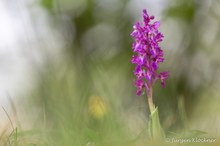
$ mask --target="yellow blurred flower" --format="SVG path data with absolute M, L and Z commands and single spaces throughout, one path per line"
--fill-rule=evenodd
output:
M 89 98 L 89 102 L 88 104 L 89 108 L 88 108 L 89 110 L 89 114 L 90 112 L 91 116 L 97 119 L 101 119 L 106 113 L 106 105 L 102 97 L 98 96 L 92 96 Z

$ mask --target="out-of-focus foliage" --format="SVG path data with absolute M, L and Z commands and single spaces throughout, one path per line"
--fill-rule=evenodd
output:
M 49 10 L 52 10 L 53 8 L 53 0 L 41 0 L 41 2 L 42 6 Z
M 176 18 L 181 19 L 187 22 L 192 22 L 194 18 L 197 6 L 196 8 L 196 2 L 193 0 L 186 1 L 182 0 L 178 1 L 174 0 L 170 0 L 171 7 L 170 5 L 166 11 L 166 17 L 172 17 Z
M 43 70 L 36 71 L 36 78 L 38 78 L 38 82 L 35 89 L 31 92 L 27 98 L 29 106 L 32 105 L 34 109 L 38 109 L 35 114 L 37 118 L 34 125 L 34 130 L 44 134 L 42 140 L 48 145 L 56 146 L 65 145 L 105 146 L 144 145 L 148 142 L 147 128 L 148 110 L 146 97 L 136 97 L 133 85 L 133 67 L 130 62 L 131 56 L 131 47 L 132 41 L 130 34 L 133 25 L 138 18 L 133 18 L 130 14 L 131 8 L 128 6 L 130 1 L 114 0 L 110 1 L 106 0 L 67 0 L 63 1 L 53 0 L 41 0 L 40 3 L 56 22 L 63 26 L 64 31 L 63 36 L 67 39 L 63 60 L 55 63 L 47 61 L 47 67 Z M 219 81 L 218 77 L 220 60 L 216 53 L 219 53 L 219 11 L 215 9 L 220 7 L 219 1 L 179 0 L 170 0 L 166 3 L 161 24 L 161 29 L 165 36 L 165 41 L 162 45 L 165 51 L 166 59 L 163 68 L 170 70 L 170 77 L 164 90 L 157 83 L 153 94 L 156 105 L 158 105 L 160 118 L 162 125 L 168 136 L 172 135 L 170 130 L 181 134 L 192 129 L 202 127 L 190 126 L 195 125 L 197 117 L 201 118 L 203 113 L 195 113 L 201 108 L 200 104 L 208 107 L 208 101 L 218 101 L 219 92 L 206 95 L 206 93 L 212 89 L 215 91 L 219 89 Z M 198 102 L 204 97 L 204 103 Z M 197 129 L 206 131 L 209 128 Z M 148 4 L 144 7 L 148 9 Z M 214 113 L 217 117 L 218 112 Z M 207 116 L 205 120 L 209 120 Z M 220 127 L 215 127 L 219 130 Z

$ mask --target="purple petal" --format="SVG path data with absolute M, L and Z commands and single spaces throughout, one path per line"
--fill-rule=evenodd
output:
M 169 72 L 161 72 L 159 75 L 159 79 L 160 77 L 162 87 L 165 87 L 165 82 L 166 80 L 169 76 Z
M 148 81 L 150 82 L 151 81 L 152 73 L 152 72 L 148 70 L 145 76 Z
M 139 79 L 135 81 L 135 85 L 137 89 L 136 95 L 139 96 L 141 95 L 145 86 L 142 80 L 140 79 Z
M 132 61 L 132 64 L 137 64 L 138 60 L 137 62 L 138 58 L 138 57 L 134 55 L 132 57 L 131 63 Z
M 157 29 L 160 27 L 160 23 L 161 22 L 157 21 L 155 22 L 154 23 L 154 28 Z
M 134 52 L 138 52 L 141 48 L 141 44 L 139 43 L 137 43 L 135 47 Z
M 152 62 L 152 66 L 154 70 L 157 70 L 158 68 L 158 64 L 156 62 Z

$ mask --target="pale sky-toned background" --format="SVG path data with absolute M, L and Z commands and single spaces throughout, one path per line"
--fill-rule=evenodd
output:
M 7 98 L 8 94 L 15 99 L 18 94 L 23 94 L 34 84 L 34 80 L 33 73 L 37 67 L 42 67 L 44 61 L 45 55 L 56 58 L 57 56 L 58 58 L 59 50 L 63 45 L 63 40 L 61 35 L 59 37 L 58 30 L 50 28 L 50 19 L 45 10 L 38 5 L 35 0 L 12 0 L 14 1 L 0 0 L 0 16 L 1 20 L 0 25 L 0 86 L 0 102 L 1 106 L 6 106 Z
M 43 65 L 43 61 L 44 55 L 49 55 L 53 58 L 59 57 L 58 53 L 59 54 L 64 43 L 64 39 L 59 33 L 59 28 L 55 29 L 50 26 L 51 24 L 50 18 L 45 10 L 34 0 L 12 0 L 14 1 L 0 0 L 0 16 L 1 20 L 0 25 L 0 89 L 0 102 L 1 106 L 6 106 L 8 101 L 7 96 L 9 95 L 14 98 L 18 95 L 23 94 L 32 86 L 35 81 L 33 75 L 36 68 L 33 67 L 33 63 L 39 65 L 39 67 Z M 141 17 L 139 12 L 147 5 L 149 6 L 148 10 L 157 17 L 160 18 L 160 14 L 165 5 L 162 0 L 149 1 L 143 0 L 131 0 L 128 5 L 128 12 L 135 17 Z M 103 0 L 104 8 L 108 3 L 108 6 L 115 6 L 113 1 Z

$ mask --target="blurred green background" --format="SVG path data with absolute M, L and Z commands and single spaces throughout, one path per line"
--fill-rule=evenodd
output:
M 149 113 L 146 96 L 136 97 L 135 92 L 133 71 L 134 67 L 130 62 L 132 54 L 131 46 L 133 41 L 130 36 L 135 22 L 142 20 L 142 9 L 146 8 L 151 15 L 155 15 L 157 20 L 161 20 L 161 30 L 165 37 L 161 46 L 165 53 L 165 62 L 159 66 L 161 70 L 168 70 L 170 74 L 166 87 L 162 88 L 158 82 L 154 88 L 153 95 L 155 104 L 159 107 L 159 114 L 161 123 L 168 137 L 180 136 L 198 136 L 207 132 L 203 137 L 219 138 L 220 122 L 219 109 L 220 93 L 220 82 L 219 78 L 220 70 L 220 27 L 220 0 L 168 0 L 164 1 L 136 0 L 40 0 L 33 4 L 42 6 L 49 17 L 51 29 L 60 29 L 59 34 L 65 42 L 57 59 L 50 59 L 42 47 L 44 54 L 44 68 L 39 69 L 33 65 L 35 70 L 34 77 L 37 81 L 27 93 L 25 97 L 21 97 L 19 103 L 23 115 L 27 115 L 28 126 L 20 120 L 17 132 L 13 131 L 10 137 L 5 139 L 4 143 L 9 145 L 9 140 L 13 144 L 22 145 L 69 146 L 140 146 L 151 145 L 147 131 L 147 124 Z

